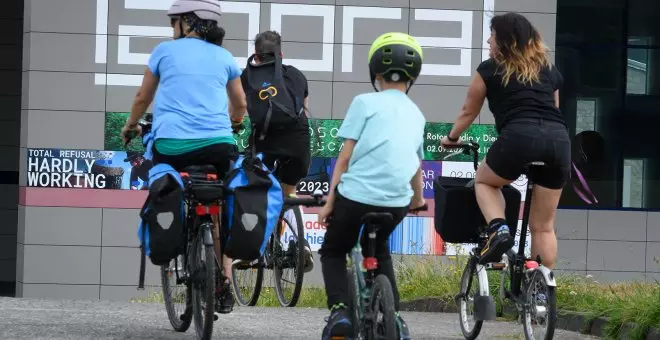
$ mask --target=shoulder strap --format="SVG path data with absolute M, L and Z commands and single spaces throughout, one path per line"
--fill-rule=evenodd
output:
M 599 204 L 597 199 L 591 190 L 584 177 L 575 164 L 572 161 L 572 167 L 583 189 L 583 191 L 577 187 L 576 183 L 572 182 L 572 186 L 577 195 L 587 204 Z

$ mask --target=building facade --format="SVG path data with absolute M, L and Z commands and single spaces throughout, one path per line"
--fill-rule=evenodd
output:
M 372 40 L 385 31 L 403 31 L 417 37 L 424 47 L 425 59 L 422 75 L 410 94 L 426 116 L 425 173 L 427 198 L 432 199 L 432 181 L 435 176 L 473 176 L 467 161 L 440 162 L 439 137 L 450 128 L 461 107 L 473 72 L 486 55 L 491 15 L 512 11 L 523 13 L 538 28 L 567 81 L 566 96 L 562 95 L 562 106 L 573 134 L 592 129 L 604 135 L 607 152 L 617 156 L 608 164 L 612 178 L 587 177 L 601 203 L 598 209 L 567 196 L 557 218 L 560 257 L 558 270 L 589 274 L 609 280 L 660 278 L 660 213 L 653 212 L 655 196 L 652 192 L 654 165 L 659 158 L 652 152 L 627 158 L 624 148 L 609 138 L 617 125 L 611 121 L 625 111 L 632 93 L 639 102 L 638 115 L 648 114 L 659 81 L 651 79 L 653 40 L 645 40 L 644 53 L 628 53 L 627 42 L 617 41 L 611 58 L 601 58 L 600 63 L 618 77 L 620 87 L 606 88 L 610 83 L 592 81 L 594 69 L 584 58 L 593 58 L 591 43 L 580 40 L 587 34 L 577 15 L 600 5 L 605 16 L 629 15 L 632 1 L 601 5 L 604 2 L 548 0 L 247 0 L 223 1 L 225 44 L 242 67 L 253 50 L 252 39 L 263 30 L 277 30 L 283 35 L 284 62 L 298 67 L 308 77 L 315 143 L 314 160 L 309 176 L 299 188 L 302 194 L 326 183 L 341 142 L 334 135 L 354 95 L 372 90 L 366 64 L 367 51 Z M 136 291 L 139 256 L 137 233 L 138 211 L 146 196 L 141 181 L 130 176 L 133 165 L 118 141 L 119 132 L 140 83 L 151 49 L 172 35 L 165 12 L 173 0 L 27 0 L 22 4 L 12 1 L 11 10 L 0 14 L 0 26 L 4 32 L 0 40 L 1 107 L 0 152 L 4 161 L 0 167 L 0 281 L 5 294 L 26 297 L 80 298 L 124 301 L 145 293 Z M 407 256 L 455 254 L 455 247 L 444 244 L 434 232 L 431 211 L 419 217 L 408 217 L 390 240 L 393 253 Z M 465 134 L 487 146 L 494 140 L 493 117 L 485 104 L 476 127 Z M 316 250 L 322 241 L 323 231 L 314 221 L 314 210 L 306 211 L 306 237 Z M 146 282 L 156 290 L 160 280 L 157 267 L 149 265 Z M 628 23 L 628 19 L 616 21 L 602 19 L 602 27 L 611 28 L 613 35 L 624 37 L 628 29 L 610 27 L 613 22 Z M 308 277 L 307 284 L 320 284 L 320 264 Z M 523 190 L 524 177 L 515 184 Z M 240 145 L 246 136 L 236 136 Z

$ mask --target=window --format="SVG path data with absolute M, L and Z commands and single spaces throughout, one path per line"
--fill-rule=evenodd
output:
M 645 159 L 624 159 L 623 178 L 622 207 L 637 208 L 641 208 L 645 206 L 644 197 L 645 177 L 644 179 L 645 169 Z
M 577 134 L 583 131 L 596 131 L 597 102 L 598 98 L 578 98 L 577 101 L 576 124 L 576 134 Z

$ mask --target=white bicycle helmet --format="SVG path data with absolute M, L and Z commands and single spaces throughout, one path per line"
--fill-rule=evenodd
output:
M 194 13 L 199 19 L 215 21 L 219 25 L 221 17 L 221 8 L 220 1 L 216 0 L 176 0 L 166 14 L 171 17 L 178 17 L 188 13 Z

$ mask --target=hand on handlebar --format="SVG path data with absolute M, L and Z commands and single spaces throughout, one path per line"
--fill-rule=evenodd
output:
M 133 138 L 139 137 L 142 133 L 142 129 L 140 125 L 136 124 L 137 125 L 133 126 L 126 125 L 122 128 L 121 133 L 122 140 L 125 146 L 127 146 Z
M 448 136 L 446 136 L 442 138 L 441 142 L 441 146 L 451 149 L 454 146 L 461 145 L 462 143 L 462 141 L 460 137 L 459 137 L 457 141 L 455 142 L 449 140 Z
M 234 134 L 238 134 L 244 127 L 244 125 L 242 121 L 238 122 L 232 121 L 231 124 L 232 130 Z

